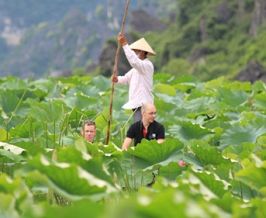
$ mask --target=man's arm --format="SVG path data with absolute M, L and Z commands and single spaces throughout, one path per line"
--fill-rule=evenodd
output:
M 159 128 L 157 138 L 156 137 L 158 144 L 159 142 L 159 144 L 164 142 L 165 140 L 165 129 L 163 125 L 159 124 Z
M 154 70 L 154 68 L 153 64 L 149 61 L 146 60 L 146 61 L 141 60 L 136 54 L 129 46 L 126 38 L 124 34 L 120 33 L 119 33 L 117 37 L 117 39 L 119 43 L 123 49 L 125 53 L 127 59 L 130 65 L 134 68 L 140 73 L 145 74 L 150 73 L 148 74 L 153 74 Z
M 120 76 L 114 75 L 111 77 L 112 82 L 122 84 L 126 84 L 128 85 L 131 79 L 132 75 L 132 70 L 129 70 L 124 76 Z
M 159 144 L 163 143 L 165 139 L 157 139 L 157 141 Z
M 126 137 L 124 141 L 122 146 L 122 150 L 127 150 L 129 147 L 132 141 L 132 138 Z

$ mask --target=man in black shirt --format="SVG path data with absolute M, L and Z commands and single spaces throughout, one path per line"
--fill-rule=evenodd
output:
M 157 140 L 158 144 L 163 142 L 165 137 L 165 133 L 164 126 L 161 124 L 155 121 L 156 113 L 156 108 L 153 104 L 147 103 L 149 104 L 144 104 L 141 108 L 142 116 L 142 120 L 134 123 L 130 127 L 127 132 L 127 135 L 123 143 L 122 148 L 123 150 L 127 150 L 131 143 L 134 138 L 134 145 L 136 146 L 144 138 L 148 140 L 153 140 L 153 139 Z

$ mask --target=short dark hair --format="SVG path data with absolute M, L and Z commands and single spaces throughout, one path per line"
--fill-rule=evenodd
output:
M 85 126 L 90 126 L 91 125 L 95 127 L 96 129 L 96 123 L 94 121 L 90 120 L 85 120 L 83 123 L 82 128 L 83 130 Z

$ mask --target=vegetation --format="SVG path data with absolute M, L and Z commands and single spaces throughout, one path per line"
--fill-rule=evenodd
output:
M 146 1 L 131 1 L 130 13 L 138 9 L 146 10 L 147 15 L 137 16 L 128 16 L 127 24 L 127 35 L 130 42 L 144 35 L 157 52 L 157 56 L 153 58 L 157 72 L 168 72 L 179 75 L 190 74 L 195 76 L 199 79 L 205 81 L 222 76 L 233 79 L 252 62 L 256 62 L 265 70 L 265 52 L 262 48 L 266 37 L 265 26 L 265 4 L 263 0 L 236 0 L 232 1 L 224 0 L 205 0 L 201 1 L 169 0 L 163 2 L 158 0 Z M 110 76 L 115 49 L 115 36 L 118 32 L 122 13 L 121 7 L 125 1 L 117 1 L 111 5 L 109 1 L 90 1 L 89 4 L 81 0 L 73 2 L 56 0 L 53 4 L 48 1 L 33 4 L 38 12 L 38 20 L 35 13 L 28 13 L 27 1 L 24 1 L 12 21 L 15 27 L 21 27 L 19 21 L 23 20 L 25 34 L 20 45 L 13 47 L 6 45 L 4 40 L 0 40 L 1 54 L 0 67 L 1 73 L 12 73 L 25 76 L 44 75 L 50 72 L 73 72 L 77 68 L 83 68 L 87 72 L 91 72 L 96 68 L 95 72 L 106 76 Z M 0 2 L 3 6 L 0 10 L 10 18 L 16 8 L 13 1 Z M 150 26 L 150 32 L 148 20 L 158 20 L 165 28 L 157 30 L 154 26 Z M 137 24 L 141 24 L 146 27 L 145 33 L 139 28 L 133 25 Z M 121 73 L 126 72 L 122 69 Z
M 144 141 L 136 147 L 122 152 L 120 147 L 126 131 L 131 121 L 130 112 L 121 110 L 121 105 L 126 101 L 127 89 L 121 86 L 116 86 L 113 113 L 111 141 L 107 146 L 103 144 L 105 136 L 110 92 L 110 81 L 103 77 L 76 76 L 56 79 L 22 80 L 15 77 L 6 77 L 0 79 L 0 150 L 1 164 L 0 187 L 0 217 L 35 217 L 83 217 L 89 215 L 95 217 L 177 217 L 225 217 L 265 217 L 265 194 L 266 180 L 265 176 L 266 112 L 265 83 L 231 82 L 222 77 L 206 82 L 200 82 L 190 76 L 176 77 L 170 74 L 156 74 L 154 91 L 158 114 L 157 119 L 166 126 L 167 140 L 162 144 L 158 144 L 154 141 Z M 97 126 L 97 143 L 88 144 L 78 135 L 81 122 L 85 118 L 95 119 Z M 187 165 L 179 163 L 183 160 Z
M 1 71 L 13 71 L 19 75 L 38 74 L 43 75 L 50 70 L 71 70 L 74 75 L 67 77 L 32 79 L 22 79 L 11 76 L 0 78 L 0 217 L 18 218 L 71 217 L 91 216 L 97 218 L 170 217 L 232 217 L 237 218 L 266 217 L 266 148 L 266 86 L 263 81 L 247 82 L 231 81 L 251 62 L 259 63 L 263 70 L 266 55 L 264 45 L 266 34 L 264 29 L 265 17 L 263 9 L 266 5 L 263 0 L 221 1 L 214 0 L 134 1 L 134 8 L 157 9 L 152 16 L 156 15 L 170 27 L 163 30 L 143 33 L 130 27 L 127 36 L 132 40 L 144 35 L 152 45 L 156 45 L 157 56 L 152 58 L 157 72 L 154 77 L 154 95 L 158 112 L 157 120 L 165 125 L 167 140 L 162 144 L 152 141 L 143 140 L 141 144 L 126 151 L 121 151 L 121 145 L 132 119 L 130 111 L 120 109 L 127 98 L 127 88 L 116 84 L 113 108 L 110 144 L 104 144 L 107 129 L 111 88 L 109 76 L 112 71 L 113 54 L 108 52 L 111 45 L 114 52 L 116 46 L 114 39 L 105 40 L 117 31 L 117 19 L 121 14 L 109 17 L 101 4 L 109 1 L 90 1 L 94 8 L 88 15 L 83 12 L 88 10 L 86 1 L 75 1 L 80 9 L 68 11 L 73 1 L 49 1 L 37 2 L 28 0 L 19 3 L 20 9 L 12 20 L 18 28 L 29 26 L 20 46 L 10 49 L 5 40 L 0 38 Z M 97 138 L 94 144 L 87 143 L 80 135 L 80 126 L 84 119 L 96 120 Z M 9 17 L 17 7 L 17 1 L 0 1 L 1 18 Z M 99 45 L 105 43 L 104 54 L 100 56 L 103 61 L 90 76 L 85 75 L 96 59 Z M 119 72 L 127 70 L 122 55 Z M 29 13 L 28 3 L 36 6 L 36 13 Z M 62 7 L 60 13 L 52 13 L 55 8 Z M 121 8 L 121 2 L 117 0 L 114 7 Z M 47 20 L 46 13 L 52 12 Z M 64 20 L 59 19 L 64 13 Z
M 105 0 L 98 1 L 93 0 L 87 1 L 86 0 L 66 1 L 59 0 L 38 2 L 30 0 L 26 0 L 19 3 L 13 0 L 9 1 L 4 1 L 0 0 L 0 17 L 2 21 L 0 24 L 0 49 L 0 75 L 5 75 L 9 74 L 18 75 L 22 77 L 40 77 L 48 74 L 70 72 L 77 68 L 83 67 L 85 70 L 94 68 L 95 64 L 98 64 L 98 59 L 105 42 L 110 38 L 114 37 L 118 32 L 121 18 L 123 11 L 121 5 L 124 5 L 124 0 L 113 1 Z M 8 39 L 15 36 L 20 39 L 18 44 L 9 44 Z M 130 10 L 136 9 L 137 5 L 136 1 L 131 1 Z M 153 4 L 144 4 L 150 5 L 148 9 L 154 9 Z M 141 7 L 144 3 L 139 2 L 137 7 Z M 160 14 L 165 16 L 166 12 Z

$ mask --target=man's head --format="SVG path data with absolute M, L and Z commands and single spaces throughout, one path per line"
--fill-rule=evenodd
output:
M 84 121 L 83 126 L 82 124 L 81 134 L 84 138 L 85 139 L 89 142 L 93 142 L 96 135 L 96 126 L 95 122 L 89 120 L 85 120 L 87 121 Z
M 137 55 L 139 59 L 144 60 L 146 57 L 147 59 L 148 52 L 140 50 L 134 49 L 133 49 L 136 54 Z
M 156 55 L 156 54 L 149 44 L 148 43 L 144 38 L 142 38 L 138 40 L 131 44 L 130 47 L 132 49 L 136 52 L 137 51 L 142 51 L 144 55 L 145 54 L 147 55 L 145 56 L 150 55 Z
M 142 119 L 143 123 L 151 124 L 155 120 L 156 116 L 156 106 L 155 108 L 154 104 L 148 103 L 144 104 L 143 105 L 141 108 L 142 115 Z

